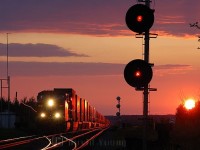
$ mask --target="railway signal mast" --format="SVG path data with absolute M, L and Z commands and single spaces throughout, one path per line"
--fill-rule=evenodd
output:
M 118 101 L 118 105 L 117 103 L 116 108 L 118 109 L 118 113 L 117 111 L 116 116 L 118 116 L 120 118 L 121 113 L 120 112 L 121 105 L 120 104 L 121 97 L 117 96 L 116 100 Z
M 121 109 L 121 104 L 120 103 L 121 97 L 119 96 L 117 96 L 116 99 L 118 101 L 118 105 L 117 103 L 116 108 L 118 109 L 118 113 L 117 111 L 116 115 L 118 118 L 120 128 L 122 124 L 120 123 L 122 123 L 121 120 L 121 114 L 120 109 L 121 111 L 120 107 Z
M 156 35 L 157 38 L 157 34 L 150 34 L 149 31 L 152 26 L 154 22 L 154 10 L 150 8 L 150 0 L 138 0 L 138 2 L 141 2 L 145 4 L 138 4 L 134 5 L 128 9 L 125 20 L 128 28 L 132 31 L 138 33 L 137 35 L 141 35 L 144 36 L 144 43 L 145 41 L 144 48 L 144 60 L 139 59 L 133 60 L 127 64 L 124 70 L 124 77 L 127 83 L 138 91 L 143 91 L 143 119 L 144 123 L 143 138 L 143 150 L 147 150 L 147 130 L 148 110 L 148 97 L 149 91 L 154 91 L 158 90 L 154 88 L 149 88 L 149 84 L 153 76 L 152 67 L 154 65 L 149 63 L 149 43 L 150 35 Z

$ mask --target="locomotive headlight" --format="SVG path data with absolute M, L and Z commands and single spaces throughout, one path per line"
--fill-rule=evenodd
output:
M 44 113 L 42 113 L 40 114 L 41 118 L 47 117 L 46 116 L 46 114 Z
M 50 107 L 54 106 L 54 100 L 53 99 L 49 99 L 47 103 L 48 106 Z
M 54 118 L 60 118 L 61 117 L 60 113 L 56 112 L 54 116 L 56 117 Z

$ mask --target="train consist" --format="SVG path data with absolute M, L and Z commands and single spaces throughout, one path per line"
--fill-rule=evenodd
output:
M 38 105 L 38 114 L 37 121 L 40 125 L 40 127 L 44 127 L 46 129 L 50 129 L 50 128 L 63 131 L 74 131 L 93 128 L 96 127 L 105 127 L 109 125 L 109 121 L 94 108 L 96 107 L 91 106 L 87 100 L 79 97 L 73 89 L 69 88 L 65 89 L 60 89 L 56 88 L 53 90 L 43 91 L 39 92 L 37 97 Z

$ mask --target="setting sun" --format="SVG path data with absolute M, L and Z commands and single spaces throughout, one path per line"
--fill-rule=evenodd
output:
M 184 102 L 184 107 L 189 110 L 195 107 L 195 100 L 193 99 L 189 99 Z

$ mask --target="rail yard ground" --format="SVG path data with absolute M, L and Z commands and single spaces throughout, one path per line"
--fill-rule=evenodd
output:
M 142 149 L 143 141 L 143 128 L 142 124 L 141 115 L 133 115 L 131 116 L 121 116 L 121 121 L 115 116 L 106 117 L 111 121 L 111 127 L 100 135 L 100 136 L 93 140 L 89 142 L 88 146 L 83 149 L 86 150 L 108 150 L 106 149 L 113 150 L 138 150 Z M 159 150 L 163 149 L 168 150 L 199 150 L 200 146 L 199 145 L 200 140 L 198 135 L 196 138 L 195 136 L 189 137 L 189 135 L 185 136 L 181 136 L 184 130 L 179 133 L 176 130 L 174 122 L 174 115 L 155 115 L 157 116 L 150 116 L 153 117 L 154 123 L 150 122 L 148 129 L 148 136 L 147 140 L 148 150 Z M 0 129 L 0 140 L 12 138 L 17 137 L 30 135 L 29 130 L 9 129 Z M 187 129 L 190 130 L 192 129 Z
M 104 150 L 108 149 L 111 150 L 133 150 L 137 149 L 138 150 L 142 149 L 142 128 L 140 127 L 130 127 L 118 128 L 114 126 L 113 126 L 99 137 L 93 141 L 88 145 L 87 149 Z M 151 143 L 151 147 L 153 147 L 152 144 L 154 142 L 157 140 L 157 136 L 156 132 L 152 131 L 150 134 L 149 139 L 149 146 Z
M 10 129 L 0 128 L 0 140 L 2 140 L 18 137 L 23 136 L 27 136 L 28 134 L 28 133 L 22 130 L 14 129 Z

